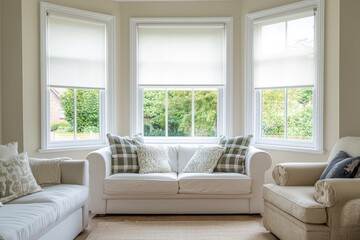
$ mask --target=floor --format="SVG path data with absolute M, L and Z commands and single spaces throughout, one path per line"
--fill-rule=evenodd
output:
M 90 215 L 89 224 L 88 228 L 74 240 L 85 240 L 87 237 L 96 226 L 100 222 L 110 222 L 133 221 L 243 221 L 252 220 L 252 221 L 256 220 L 262 223 L 262 219 L 261 215 L 239 215 L 233 214 L 235 215 Z

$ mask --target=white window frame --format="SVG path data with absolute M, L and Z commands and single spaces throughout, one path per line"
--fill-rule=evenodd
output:
M 114 25 L 115 17 L 110 15 L 101 14 L 52 4 L 43 2 L 40 2 L 40 11 L 41 55 L 41 148 L 38 152 L 50 152 L 80 150 L 93 149 L 106 146 L 106 132 L 113 132 L 114 126 L 113 106 L 114 76 Z M 50 91 L 48 87 L 48 63 L 46 55 L 47 45 L 47 15 L 49 12 L 58 13 L 71 18 L 89 20 L 99 22 L 106 25 L 106 51 L 107 55 L 106 60 L 106 86 L 104 91 L 99 96 L 99 101 L 100 107 L 99 109 L 100 139 L 88 139 L 64 141 L 51 141 L 50 134 L 51 134 L 50 125 Z
M 291 151 L 317 153 L 323 154 L 323 104 L 324 66 L 324 18 L 325 0 L 306 0 L 254 13 L 246 15 L 246 50 L 246 89 L 246 133 L 254 136 L 253 143 L 256 147 L 270 149 Z M 289 13 L 295 10 L 306 8 L 307 7 L 312 7 L 316 8 L 315 21 L 315 48 L 317 52 L 317 57 L 315 62 L 317 70 L 313 90 L 313 137 L 311 141 L 280 140 L 276 139 L 267 139 L 261 138 L 261 114 L 260 103 L 261 99 L 260 94 L 256 94 L 254 87 L 253 74 L 254 69 L 252 64 L 254 57 L 254 40 L 253 35 L 254 23 L 257 19 L 278 14 L 284 14 Z
M 233 119 L 232 114 L 233 109 L 232 107 L 233 63 L 233 21 L 232 17 L 212 17 L 210 18 L 130 18 L 130 71 L 131 87 L 130 92 L 131 96 L 130 111 L 130 134 L 134 135 L 135 134 L 143 131 L 143 110 L 142 105 L 143 97 L 143 93 L 142 89 L 138 87 L 138 76 L 137 72 L 138 52 L 138 37 L 137 26 L 140 24 L 191 24 L 223 24 L 225 27 L 226 57 L 225 62 L 225 83 L 223 88 L 218 88 L 218 109 L 217 113 L 218 129 L 218 137 L 144 137 L 144 142 L 149 143 L 218 143 L 220 135 L 232 136 Z M 202 89 L 214 88 L 209 86 L 200 87 L 194 86 L 172 86 L 167 89 L 173 89 L 177 88 L 180 90 L 185 88 Z

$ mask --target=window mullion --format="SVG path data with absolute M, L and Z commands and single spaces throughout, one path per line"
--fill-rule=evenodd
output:
M 284 116 L 285 114 L 284 119 L 285 120 L 284 127 L 284 138 L 287 139 L 288 139 L 287 129 L 288 127 L 288 90 L 289 89 L 285 88 L 284 101 Z
M 194 90 L 192 87 L 192 114 L 191 112 L 192 120 L 192 127 L 191 136 L 194 137 L 195 135 L 194 133 L 195 129 L 195 125 L 194 112 L 195 114 L 194 107 Z
M 77 140 L 77 106 L 76 101 L 77 103 L 77 89 L 74 89 L 74 127 L 73 125 L 74 129 L 74 140 Z
M 168 90 L 166 87 L 165 92 L 165 137 L 168 137 Z

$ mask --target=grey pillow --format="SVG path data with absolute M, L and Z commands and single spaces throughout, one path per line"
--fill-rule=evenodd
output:
M 148 173 L 166 173 L 171 172 L 171 169 L 169 163 L 170 161 L 168 151 L 166 147 L 162 145 L 142 145 L 142 144 L 137 146 L 138 161 L 139 163 L 140 169 L 139 173 L 143 174 Z
M 356 156 L 358 157 L 351 158 L 347 158 L 334 164 L 328 173 L 326 174 L 325 179 L 334 178 L 358 178 L 360 177 L 360 173 L 359 169 L 360 165 L 360 156 Z
M 329 162 L 327 166 L 324 170 L 320 177 L 320 180 L 325 179 L 330 170 L 334 167 L 334 165 L 348 158 L 350 158 L 350 154 L 349 156 L 346 152 L 343 151 L 341 151 L 337 153 L 333 159 Z
M 13 156 L 17 156 L 18 154 L 18 149 L 17 151 L 18 146 L 18 143 L 16 142 L 12 142 L 5 145 L 0 145 L 0 159 L 5 158 L 11 157 Z

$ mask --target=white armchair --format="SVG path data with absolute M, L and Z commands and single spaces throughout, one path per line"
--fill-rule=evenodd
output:
M 302 240 L 311 239 L 351 240 L 360 239 L 360 179 L 329 179 L 319 180 L 320 176 L 328 163 L 321 162 L 319 163 L 286 163 L 277 165 L 272 173 L 276 184 L 266 184 L 264 187 L 264 198 L 265 202 L 264 211 L 264 224 L 267 229 L 281 239 Z M 353 156 L 360 156 L 360 137 L 346 137 L 340 139 L 333 148 L 328 160 L 329 162 L 340 151 L 344 151 Z

